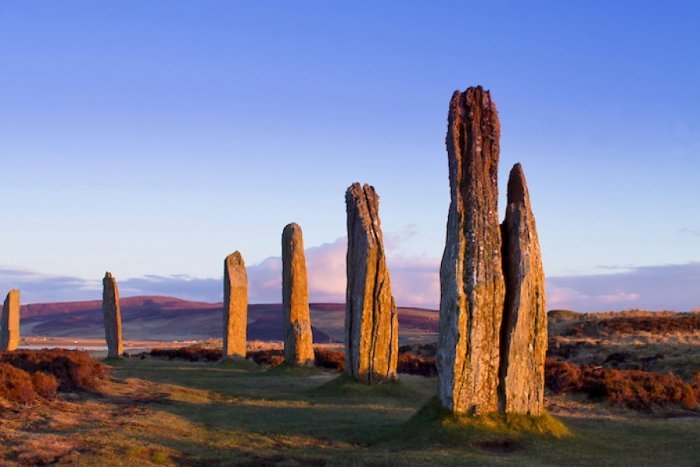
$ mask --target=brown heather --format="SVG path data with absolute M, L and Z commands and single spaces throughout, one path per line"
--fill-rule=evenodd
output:
M 8 364 L 32 374 L 40 372 L 52 375 L 56 378 L 59 384 L 58 389 L 62 391 L 81 391 L 98 392 L 101 385 L 109 376 L 108 367 L 91 357 L 88 353 L 84 351 L 57 349 L 49 350 L 18 350 L 11 352 L 0 352 L 0 363 Z M 41 384 L 40 376 L 37 381 Z

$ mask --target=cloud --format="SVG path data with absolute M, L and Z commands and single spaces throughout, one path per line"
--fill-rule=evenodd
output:
M 548 308 L 563 308 L 581 311 L 603 311 L 635 308 L 657 310 L 674 310 L 685 311 L 700 308 L 700 262 L 691 262 L 686 264 L 633 267 L 622 273 L 560 277 L 552 277 L 547 279 L 547 290 Z
M 413 306 L 437 308 L 439 303 L 439 260 L 419 258 L 388 257 L 388 264 L 391 275 L 392 290 L 398 304 L 402 306 Z M 346 260 L 347 238 L 341 237 L 331 243 L 326 243 L 316 247 L 312 247 L 305 250 L 307 264 L 310 301 L 317 303 L 326 302 L 343 303 L 345 299 L 346 275 Z M 250 302 L 281 302 L 281 257 L 271 257 L 259 264 L 248 267 Z M 393 245 L 399 245 L 399 240 Z
M 96 299 L 101 299 L 101 279 L 89 280 L 76 277 L 47 275 L 37 272 L 15 268 L 0 269 L 0 289 L 21 288 L 23 303 L 32 303 Z M 313 303 L 327 302 L 342 303 L 345 299 L 347 238 L 341 237 L 332 242 L 305 249 L 309 281 L 309 298 Z M 421 258 L 415 259 L 389 255 L 389 262 L 393 291 L 398 305 L 437 308 L 439 301 L 439 260 Z M 118 279 L 121 296 L 154 295 L 168 295 L 190 300 L 213 302 L 221 301 L 223 296 L 222 278 L 198 278 L 183 274 L 170 275 L 148 275 L 132 278 Z M 250 303 L 279 303 L 281 299 L 281 257 L 270 257 L 257 264 L 247 265 Z M 391 249 L 396 249 L 401 243 L 414 235 L 416 229 L 410 226 L 403 233 L 391 236 Z
M 700 228 L 683 228 L 679 230 L 679 234 L 683 235 L 687 235 L 691 236 L 700 237 Z
M 4 294 L 12 288 L 20 289 L 22 302 L 29 302 L 68 301 L 78 300 L 101 299 L 101 280 L 88 281 L 84 279 L 70 276 L 61 276 L 49 275 L 21 268 L 0 267 L 0 292 L 3 296 L 0 300 L 4 299 Z

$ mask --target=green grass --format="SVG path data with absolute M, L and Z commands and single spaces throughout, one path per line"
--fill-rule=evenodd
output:
M 338 398 L 352 401 L 358 398 L 365 399 L 395 399 L 399 400 L 419 397 L 420 398 L 424 396 L 420 391 L 404 381 L 399 380 L 395 380 L 379 384 L 368 385 L 356 381 L 349 375 L 343 373 L 310 392 L 310 396 Z
M 443 412 L 435 401 L 436 379 L 405 375 L 397 382 L 371 386 L 360 384 L 339 373 L 292 367 L 265 370 L 228 364 L 129 359 L 113 363 L 114 394 L 101 397 L 87 395 L 85 401 L 106 412 L 101 422 L 87 421 L 63 426 L 59 421 L 48 423 L 41 433 L 70 439 L 79 446 L 70 462 L 82 465 L 505 465 L 697 465 L 700 419 L 654 419 L 637 416 L 615 420 L 603 418 L 566 418 L 563 425 L 554 417 L 476 417 L 456 419 Z M 95 416 L 95 407 L 75 416 Z
M 253 361 L 242 358 L 229 358 L 227 359 L 223 359 L 215 364 L 219 367 L 233 369 L 246 370 L 251 371 L 258 370 L 259 366 Z

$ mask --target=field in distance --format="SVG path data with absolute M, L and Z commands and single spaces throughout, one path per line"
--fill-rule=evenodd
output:
M 187 301 L 172 297 L 144 296 L 121 299 L 124 338 L 128 340 L 145 341 L 204 340 L 222 337 L 222 304 Z M 21 306 L 21 335 L 25 337 L 37 336 L 78 340 L 93 339 L 104 339 L 104 332 L 101 300 L 89 301 L 36 304 Z M 321 304 L 310 304 L 311 319 L 315 343 L 338 343 L 343 341 L 344 316 L 345 309 L 343 304 Z M 282 339 L 282 304 L 253 304 L 249 306 L 248 329 L 248 340 L 274 341 Z M 402 343 L 435 339 L 438 327 L 438 313 L 434 310 L 400 307 L 399 314 Z

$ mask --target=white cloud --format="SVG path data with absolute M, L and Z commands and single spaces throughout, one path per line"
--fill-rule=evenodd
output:
M 547 287 L 548 308 L 565 308 L 580 311 L 603 311 L 635 308 L 657 310 L 674 310 L 685 311 L 700 307 L 700 262 L 692 262 L 685 264 L 635 267 L 629 267 L 627 271 L 611 274 L 559 277 L 548 278 Z

